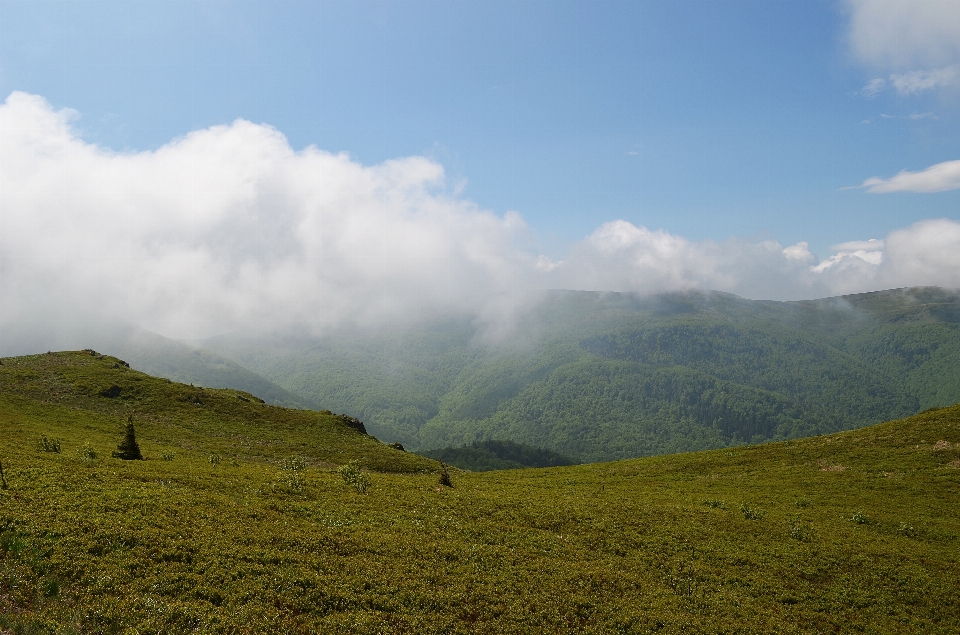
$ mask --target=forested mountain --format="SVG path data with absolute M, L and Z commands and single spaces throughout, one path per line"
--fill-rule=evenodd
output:
M 363 419 L 372 434 L 416 450 L 462 445 L 485 439 L 507 440 L 553 450 L 585 462 L 805 436 L 853 428 L 960 401 L 960 293 L 936 288 L 912 288 L 800 302 L 751 301 L 723 293 L 688 293 L 649 297 L 556 290 L 516 323 L 512 334 L 492 344 L 473 323 L 448 321 L 412 329 L 337 332 L 321 338 L 292 337 L 269 340 L 231 336 L 205 341 L 203 346 L 231 358 L 302 398 Z

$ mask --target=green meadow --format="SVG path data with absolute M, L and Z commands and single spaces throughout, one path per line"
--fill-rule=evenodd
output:
M 0 632 L 22 633 L 960 633 L 960 406 L 931 410 L 912 417 L 846 432 L 768 444 L 575 466 L 476 473 L 449 470 L 452 487 L 440 485 L 440 463 L 396 449 L 360 432 L 342 415 L 269 406 L 246 392 L 193 387 L 139 373 L 115 358 L 86 351 L 3 359 L 0 368 L 0 455 L 5 485 L 0 491 Z M 134 423 L 144 461 L 111 459 L 128 423 Z

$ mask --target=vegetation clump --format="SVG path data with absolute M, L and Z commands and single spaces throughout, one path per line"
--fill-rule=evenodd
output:
M 55 438 L 47 438 L 46 435 L 42 435 L 37 446 L 38 450 L 43 452 L 60 453 L 61 451 L 61 443 L 59 439 Z
M 849 520 L 855 524 L 862 525 L 869 524 L 870 520 L 861 510 L 857 510 L 850 516 Z
M 762 520 L 764 517 L 764 513 L 760 510 L 749 506 L 745 504 L 741 504 L 740 510 L 744 518 L 748 520 Z
M 281 474 L 279 480 L 291 493 L 299 493 L 304 490 L 306 483 L 303 474 L 306 467 L 306 463 L 303 457 L 296 456 L 286 458 L 280 461 Z
M 345 482 L 349 485 L 357 492 L 361 494 L 366 494 L 370 484 L 370 480 L 368 475 L 360 470 L 360 460 L 353 460 L 339 467 L 337 471 Z
M 98 456 L 96 452 L 89 442 L 90 441 L 86 441 L 83 445 L 77 448 L 77 454 L 82 458 L 88 461 L 94 461 Z
M 112 457 L 124 460 L 142 460 L 143 458 L 140 448 L 136 440 L 134 425 L 132 421 L 129 421 L 126 426 L 124 438 L 119 444 L 117 449 L 112 453 Z

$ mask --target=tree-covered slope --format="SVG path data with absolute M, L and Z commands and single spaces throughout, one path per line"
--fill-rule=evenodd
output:
M 436 459 L 461 469 L 473 471 L 484 471 L 510 469 L 519 469 L 529 467 L 552 467 L 573 465 L 574 461 L 568 457 L 546 449 L 508 441 L 485 440 L 458 447 L 451 447 L 422 452 L 424 456 Z
M 511 335 L 492 343 L 479 328 L 465 322 L 448 322 L 407 329 L 335 333 L 325 337 L 266 341 L 228 336 L 204 343 L 298 395 L 362 417 L 377 435 L 415 449 L 455 446 L 490 438 L 546 447 L 588 462 L 796 437 L 853 428 L 960 401 L 960 292 L 922 287 L 801 302 L 751 301 L 721 293 L 693 293 L 651 297 L 579 292 L 552 292 L 536 309 L 519 318 Z
M 122 633 L 538 633 L 957 633 L 960 629 L 960 515 L 960 405 L 848 432 L 786 442 L 570 467 L 452 474 L 453 487 L 440 486 L 433 462 L 385 447 L 331 415 L 268 407 L 237 391 L 194 390 L 131 371 L 109 357 L 57 354 L 1 361 L 0 388 L 0 632 L 114 635 Z M 330 465 L 360 455 L 390 471 L 366 473 L 369 486 L 361 493 Z M 108 457 L 132 414 L 145 461 L 124 461 Z

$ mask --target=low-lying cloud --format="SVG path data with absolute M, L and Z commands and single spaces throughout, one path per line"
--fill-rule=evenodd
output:
M 772 240 L 693 241 L 619 220 L 602 225 L 555 263 L 536 251 L 536 236 L 517 213 L 496 215 L 446 188 L 443 166 L 422 157 L 409 157 L 371 166 L 312 147 L 295 151 L 278 130 L 242 120 L 190 133 L 153 151 L 117 153 L 86 142 L 72 129 L 73 111 L 56 111 L 41 97 L 13 92 L 0 109 L 0 346 L 15 326 L 92 321 L 129 322 L 169 336 L 198 338 L 234 329 L 306 328 L 318 331 L 344 324 L 393 323 L 451 314 L 469 315 L 494 330 L 536 297 L 536 289 L 563 288 L 650 293 L 691 289 L 716 289 L 755 298 L 796 299 L 914 284 L 960 285 L 960 224 L 947 219 L 926 221 L 891 233 L 879 249 L 845 249 L 820 263 L 805 243 L 785 247 Z

